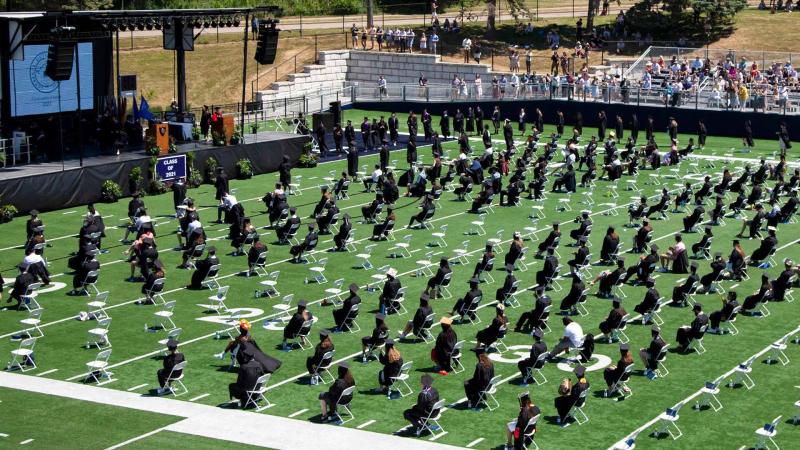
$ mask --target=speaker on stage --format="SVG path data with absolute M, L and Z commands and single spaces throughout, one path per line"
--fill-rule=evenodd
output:
M 258 41 L 255 56 L 256 61 L 261 64 L 272 64 L 276 58 L 279 30 L 270 27 L 265 22 L 259 25 Z
M 62 81 L 70 79 L 73 65 L 76 46 L 76 41 L 54 41 L 49 44 L 45 73 L 49 78 L 55 81 Z
M 342 109 L 340 101 L 330 102 L 330 111 L 333 115 L 333 124 L 342 124 Z

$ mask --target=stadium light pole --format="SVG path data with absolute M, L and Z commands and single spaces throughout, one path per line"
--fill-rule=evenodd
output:
M 250 20 L 250 13 L 246 13 L 244 23 L 244 32 L 243 61 L 242 84 L 242 94 L 240 123 L 241 129 L 241 135 L 242 143 L 244 143 L 245 133 L 245 126 L 246 94 L 247 67 L 248 57 L 248 35 Z

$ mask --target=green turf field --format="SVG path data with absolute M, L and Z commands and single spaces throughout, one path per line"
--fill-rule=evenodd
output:
M 605 448 L 759 351 L 798 326 L 797 303 L 771 303 L 768 318 L 740 317 L 736 324 L 742 332 L 736 336 L 706 335 L 707 354 L 668 355 L 669 377 L 651 381 L 636 372 L 629 384 L 635 395 L 621 402 L 599 396 L 604 386 L 601 369 L 588 374 L 592 392 L 585 408 L 590 423 L 561 429 L 552 423 L 559 379 L 572 375 L 549 363 L 544 370 L 549 382 L 540 386 L 520 386 L 516 365 L 520 353 L 527 353 L 531 340 L 528 335 L 510 332 L 505 341 L 510 348 L 495 364 L 495 373 L 504 377 L 496 396 L 502 406 L 494 411 L 469 411 L 461 403 L 444 412 L 441 423 L 448 433 L 436 442 L 486 449 L 504 444 L 504 424 L 517 415 L 516 395 L 526 389 L 544 412 L 536 440 L 542 448 Z M 641 436 L 636 444 L 641 448 L 736 448 L 754 445 L 754 430 L 781 414 L 784 421 L 796 414 L 796 368 L 800 347 L 789 343 L 790 365 L 754 363 L 753 377 L 758 385 L 752 390 L 723 388 L 720 398 L 725 408 L 718 412 L 682 410 L 679 424 L 685 433 L 678 441 Z M 96 205 L 108 228 L 104 245 L 111 253 L 101 255 L 100 289 L 110 291 L 113 382 L 105 387 L 147 394 L 157 387 L 155 372 L 161 365 L 157 343 L 166 332 L 145 332 L 157 307 L 135 305 L 142 284 L 123 281 L 130 275 L 121 243 L 127 203 L 127 198 L 117 203 Z M 156 219 L 160 257 L 167 267 L 166 300 L 176 300 L 175 322 L 182 330 L 182 349 L 189 362 L 184 380 L 190 392 L 180 398 L 215 406 L 228 400 L 227 384 L 235 380 L 235 373 L 227 371 L 228 361 L 214 358 L 226 343 L 213 337 L 224 326 L 201 306 L 212 293 L 185 290 L 192 272 L 174 268 L 180 263 L 180 252 L 171 250 L 176 243 L 171 194 L 144 198 L 151 216 Z M 280 327 L 261 328 L 275 313 L 273 307 L 280 299 L 253 298 L 259 279 L 237 276 L 246 266 L 246 257 L 231 257 L 226 225 L 212 224 L 216 217 L 213 186 L 205 185 L 189 193 L 203 209 L 200 215 L 209 237 L 222 255 L 221 284 L 231 286 L 227 306 L 240 309 L 254 324 L 254 336 L 262 348 L 283 361 L 283 367 L 273 376 L 267 397 L 276 405 L 264 413 L 285 416 L 301 411 L 296 420 L 315 420 L 319 415 L 317 396 L 327 387 L 308 385 L 304 362 L 310 351 L 280 352 Z M 453 193 L 445 192 L 432 222 L 435 228 L 447 224 L 447 247 L 428 247 L 431 231 L 396 229 L 396 238 L 411 234 L 412 258 L 388 258 L 393 242 L 378 242 L 372 261 L 376 268 L 388 264 L 400 271 L 402 284 L 407 287 L 407 306 L 412 315 L 425 281 L 411 276 L 427 251 L 436 259 L 467 242 L 470 263 L 455 267 L 450 291 L 461 297 L 486 240 L 500 233 L 505 251 L 513 232 L 530 225 L 531 200 L 523 200 L 521 207 L 497 208 L 486 217 L 486 235 L 467 235 L 476 216 L 466 213 L 469 204 L 455 201 Z M 70 287 L 40 294 L 45 334 L 36 347 L 38 369 L 30 374 L 78 382 L 85 376 L 85 364 L 98 353 L 84 347 L 91 323 L 74 320 L 79 311 L 85 311 L 88 298 L 65 296 Z M 362 364 L 353 360 L 360 351 L 360 338 L 371 331 L 378 295 L 362 290 L 361 333 L 333 335 L 337 360 L 350 360 L 358 388 L 352 405 L 356 419 L 346 425 L 389 434 L 406 426 L 401 412 L 414 403 L 414 396 L 390 400 L 370 392 L 377 384 L 378 363 Z M 339 278 L 365 286 L 375 272 L 354 268 L 358 261 L 352 253 L 328 253 L 330 236 L 321 239 L 316 259 L 327 258 L 327 284 L 304 284 L 309 266 L 286 263 L 289 247 L 275 245 L 272 231 L 260 231 L 269 248 L 268 269 L 280 271 L 278 290 L 309 301 L 312 313 L 319 318 L 312 333 L 333 325 L 331 307 L 320 305 L 331 282 Z M 51 248 L 46 250 L 54 283 L 72 283 L 65 263 L 77 246 L 76 234 L 85 208 L 79 207 L 42 214 Z M 83 411 L 120 418 L 105 407 L 80 405 L 61 399 L 46 399 L 68 413 L 3 414 L 2 432 L 23 438 L 37 429 L 37 440 L 57 439 L 61 434 L 47 426 L 53 420 Z M 622 226 L 627 221 L 626 206 L 637 193 L 624 190 L 622 181 L 617 206 L 620 216 L 604 216 L 608 181 L 600 181 L 592 192 L 594 229 L 591 240 L 598 252 L 606 227 L 614 224 L 628 249 L 634 232 Z M 323 177 L 341 172 L 346 165 L 341 161 L 292 171 L 301 177 L 302 194 L 288 199 L 305 221 L 316 203 Z M 278 174 L 268 174 L 230 183 L 255 225 L 263 228 L 267 221 L 260 198 L 273 186 Z M 19 246 L 25 241 L 24 218 L 0 226 L 0 254 L 4 278 L 13 281 L 14 267 L 23 256 Z M 565 236 L 574 228 L 573 219 L 585 206 L 581 188 L 570 203 L 573 211 L 555 211 L 555 206 L 566 194 L 550 194 L 543 207 L 547 217 L 532 225 L 546 232 L 552 220 L 562 221 Z M 464 399 L 463 381 L 471 376 L 475 357 L 465 351 L 466 373 L 435 376 L 435 386 L 448 404 Z M 352 184 L 351 199 L 339 201 L 339 208 L 353 216 L 358 250 L 369 244 L 372 225 L 359 225 L 360 206 L 373 198 Z M 412 379 L 432 370 L 429 344 L 406 342 L 398 345 L 405 361 L 413 361 Z M 25 312 L 0 311 L 0 351 L 6 354 L 17 344 L 7 340 L 18 331 Z M 586 332 L 598 334 L 598 323 L 607 316 L 611 302 L 591 296 L 587 304 L 589 315 L 576 318 Z M 690 310 L 666 307 L 663 311 L 665 341 L 673 343 L 676 328 L 692 321 Z M 671 243 L 684 215 L 671 213 L 668 220 L 654 222 L 654 239 L 663 249 Z M 778 259 L 799 256 L 796 223 L 780 226 Z M 140 416 L 111 441 L 115 443 L 157 428 L 150 421 L 170 422 L 171 418 Z M 715 227 L 714 251 L 730 252 L 731 240 L 742 225 L 729 218 L 725 227 Z M 455 325 L 459 337 L 470 348 L 477 332 L 491 319 L 493 307 L 480 309 L 484 325 Z M 800 447 L 800 430 L 782 422 L 776 441 L 784 448 Z M 722 156 L 739 145 L 739 139 L 710 137 L 705 152 Z M 701 180 L 697 174 L 687 174 L 688 163 L 682 163 L 679 179 L 668 179 L 669 168 L 661 169 L 659 180 L 672 189 L 674 183 Z M 650 326 L 629 325 L 632 350 L 648 345 Z M 398 227 L 417 211 L 418 200 L 402 197 L 397 203 Z M 530 269 L 516 274 L 522 288 L 532 286 L 542 262 L 529 257 Z M 500 254 L 495 265 L 497 283 L 482 285 L 485 305 L 489 304 L 502 281 Z M 655 195 L 662 187 L 651 185 L 650 170 L 642 170 L 636 180 L 644 195 Z M 669 299 L 672 286 L 683 276 L 660 273 L 657 288 Z M 740 298 L 757 289 L 760 269 L 750 268 L 752 279 L 738 284 Z M 645 288 L 626 286 L 628 312 L 642 299 Z M 551 348 L 563 330 L 558 315 L 550 317 L 553 331 L 544 337 Z M 522 308 L 507 310 L 512 324 L 530 305 L 531 293 L 521 294 Z M 449 312 L 456 298 L 432 302 L 437 318 Z M 617 360 L 617 345 L 598 343 L 595 353 Z M 720 308 L 720 296 L 715 294 L 699 298 L 709 312 Z M 411 315 L 387 319 L 393 337 Z M 771 155 L 777 143 L 760 140 L 755 153 Z M 137 445 L 158 445 L 170 437 L 158 433 Z M 350 110 L 344 116 L 359 124 L 361 117 L 378 113 Z M 572 251 L 565 237 L 560 248 L 563 265 Z M 398 170 L 405 169 L 405 151 L 395 152 Z M 704 169 L 702 160 L 699 167 L 716 176 L 725 165 L 718 161 L 716 169 Z M 759 242 L 743 240 L 743 248 L 749 254 Z M 419 146 L 423 161 L 432 161 L 428 147 Z M 550 293 L 556 308 L 566 291 Z M 359 165 L 377 163 L 377 156 L 364 156 Z M 455 156 L 457 143 L 448 141 L 443 147 Z M 699 240 L 699 235 L 684 234 L 687 246 Z M 708 273 L 708 262 L 700 261 L 700 274 Z M 84 448 L 101 448 L 106 442 L 88 443 Z M 781 269 L 772 267 L 766 271 L 773 279 Z M 656 135 L 662 147 L 667 144 L 664 133 Z M 133 430 L 135 424 L 144 422 L 149 426 Z M 625 255 L 630 264 L 639 255 Z M 406 117 L 399 113 L 403 129 Z M 593 275 L 605 268 L 593 267 Z

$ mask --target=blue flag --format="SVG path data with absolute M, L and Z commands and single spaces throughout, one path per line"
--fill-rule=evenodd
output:
M 149 109 L 149 105 L 146 100 L 142 95 L 141 98 L 139 113 L 139 117 L 146 120 L 151 121 L 155 121 L 155 116 L 151 113 Z
M 135 96 L 133 98 L 132 114 L 133 112 L 133 120 L 134 122 L 138 121 L 140 117 L 138 116 L 140 115 L 139 110 Z

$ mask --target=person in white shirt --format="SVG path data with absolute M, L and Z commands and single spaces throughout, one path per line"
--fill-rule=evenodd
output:
M 187 234 L 187 239 L 190 239 L 195 230 L 199 228 L 203 228 L 201 222 L 197 219 L 194 220 L 188 224 L 187 229 L 186 236 Z
M 517 74 L 513 73 L 511 76 L 510 83 L 513 96 L 516 98 L 518 97 L 519 78 Z
M 558 356 L 562 352 L 567 351 L 571 348 L 579 348 L 583 346 L 585 336 L 581 326 L 568 317 L 563 317 L 562 322 L 565 327 L 563 336 L 555 346 L 551 352 L 552 357 Z
M 236 197 L 229 193 L 227 193 L 223 196 L 222 201 L 222 207 L 227 210 L 228 210 L 232 207 L 238 203 Z
M 364 182 L 365 190 L 369 192 L 372 188 L 372 185 L 378 183 L 383 174 L 379 164 L 375 164 L 375 169 L 372 173 L 370 178 L 365 179 Z
M 481 74 L 476 74 L 476 77 L 474 81 L 475 93 L 476 97 L 479 98 L 482 96 L 482 81 L 480 75 Z
M 471 39 L 469 37 L 465 37 L 462 41 L 462 48 L 464 56 L 464 63 L 469 63 L 471 49 L 472 43 Z
M 43 263 L 44 261 L 43 257 L 33 251 L 32 251 L 26 255 L 19 266 L 20 269 L 24 271 L 31 265 L 39 263 Z
M 378 82 L 379 95 L 382 97 L 387 95 L 387 83 L 384 77 L 380 75 Z

